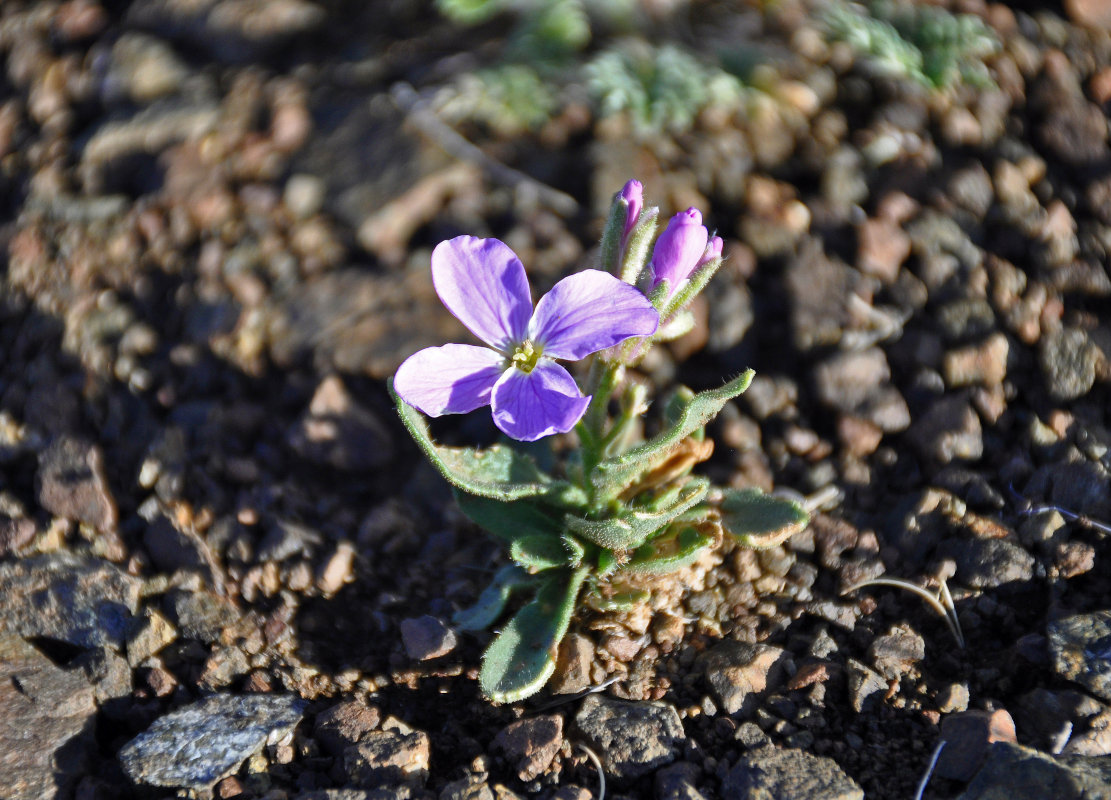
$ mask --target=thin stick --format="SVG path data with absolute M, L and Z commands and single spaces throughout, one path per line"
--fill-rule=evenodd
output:
M 941 598 L 935 596 L 923 588 L 903 579 L 891 578 L 877 578 L 864 581 L 842 591 L 841 595 L 846 595 L 865 587 L 879 585 L 901 588 L 918 595 L 934 610 L 943 618 L 961 649 L 965 649 L 966 643 L 959 622 L 953 602 L 945 581 L 941 579 Z
M 1111 525 L 1096 520 L 1088 516 L 1061 506 L 1053 504 L 1033 504 L 1024 496 L 1014 489 L 1013 484 L 1009 484 L 1008 488 L 1013 496 L 1024 504 L 1024 507 L 1019 509 L 1018 513 L 1024 516 L 1051 511 L 1055 511 L 1067 520 L 1086 527 L 1100 531 L 1106 534 L 1111 534 Z
M 538 181 L 524 173 L 494 159 L 442 121 L 419 94 L 407 82 L 397 82 L 390 89 L 391 98 L 421 132 L 428 136 L 452 156 L 475 164 L 487 172 L 494 181 L 513 187 L 525 187 L 535 195 L 537 200 L 563 217 L 573 216 L 579 212 L 579 205 L 573 197 Z
M 598 800 L 604 800 L 606 791 L 605 774 L 599 757 L 588 747 L 585 744 L 579 743 L 578 746 L 589 758 L 593 763 L 597 770 L 599 782 L 599 791 Z
M 922 800 L 923 795 L 940 755 L 947 741 L 942 738 L 934 749 L 930 760 L 927 766 L 926 771 L 918 785 L 914 800 Z

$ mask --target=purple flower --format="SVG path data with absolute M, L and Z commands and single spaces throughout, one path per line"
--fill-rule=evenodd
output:
M 723 248 L 723 240 L 718 236 L 714 236 L 710 238 L 702 257 L 696 266 L 696 270 L 702 266 L 722 256 Z
M 489 347 L 455 344 L 426 348 L 407 358 L 395 375 L 394 388 L 404 401 L 431 416 L 469 412 L 489 403 L 496 426 L 513 439 L 531 441 L 573 428 L 585 412 L 591 398 L 582 394 L 570 373 L 552 359 L 577 360 L 636 336 L 650 336 L 658 326 L 658 313 L 639 290 L 599 270 L 585 270 L 559 281 L 533 308 L 529 286 L 523 265 L 511 249 L 499 240 L 461 236 L 439 244 L 433 252 L 431 262 L 434 288 L 447 309 Z
M 622 236 L 622 248 L 626 244 L 631 233 L 639 220 L 643 207 L 643 185 L 638 181 L 634 179 L 628 181 L 618 196 L 627 202 L 627 214 L 625 226 Z
M 702 215 L 697 209 L 691 208 L 673 216 L 655 244 L 651 263 L 653 279 L 651 288 L 655 289 L 664 279 L 668 282 L 670 294 L 674 294 L 677 287 L 686 280 L 701 262 L 707 250 L 708 231 L 702 224 Z

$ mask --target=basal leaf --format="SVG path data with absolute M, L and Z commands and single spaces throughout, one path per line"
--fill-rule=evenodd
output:
M 542 535 L 557 538 L 564 532 L 561 518 L 564 511 L 547 506 L 535 499 L 525 499 L 507 502 L 471 494 L 456 488 L 454 494 L 457 504 L 462 512 L 473 522 L 495 537 L 505 542 L 511 542 L 521 535 Z
M 570 531 L 604 548 L 614 550 L 637 548 L 655 533 L 665 527 L 677 517 L 692 508 L 706 496 L 709 488 L 709 480 L 696 476 L 681 488 L 672 505 L 658 510 L 631 510 L 617 516 L 601 519 L 590 519 L 567 513 L 563 522 Z
M 519 588 L 535 583 L 536 579 L 516 565 L 509 565 L 499 570 L 492 581 L 479 596 L 475 604 L 456 613 L 452 619 L 459 630 L 481 630 L 492 624 L 501 615 L 513 591 Z
M 761 549 L 775 546 L 804 529 L 809 523 L 809 514 L 801 505 L 786 499 L 767 495 L 756 488 L 725 490 L 719 505 L 723 530 L 746 547 Z
M 493 700 L 505 703 L 516 702 L 539 691 L 554 671 L 558 646 L 566 633 L 577 596 L 589 569 L 585 568 L 563 571 L 544 582 L 533 600 L 524 606 L 497 635 L 484 654 L 479 680 L 483 693 Z
M 717 389 L 705 391 L 695 395 L 675 411 L 674 421 L 666 428 L 647 442 L 619 456 L 602 461 L 594 471 L 592 479 L 598 501 L 607 502 L 635 483 L 638 477 L 647 472 L 667 458 L 671 451 L 687 437 L 704 426 L 719 413 L 724 404 L 744 392 L 748 387 L 755 373 L 750 369 L 734 380 Z
M 566 481 L 554 480 L 539 469 L 533 460 L 506 446 L 497 445 L 481 450 L 441 446 L 432 441 L 425 419 L 419 411 L 406 403 L 393 391 L 392 379 L 387 385 L 395 400 L 399 415 L 409 433 L 440 472 L 452 485 L 468 493 L 505 502 L 530 497 L 541 497 L 560 505 L 582 505 L 586 500 L 584 491 Z

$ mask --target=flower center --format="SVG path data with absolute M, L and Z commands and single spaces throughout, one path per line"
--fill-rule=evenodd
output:
M 536 345 L 530 340 L 526 340 L 518 345 L 510 359 L 512 365 L 526 373 L 530 373 L 535 367 L 542 353 L 542 348 Z

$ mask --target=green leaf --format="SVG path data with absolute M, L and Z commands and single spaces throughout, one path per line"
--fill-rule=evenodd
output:
M 668 455 L 689 435 L 699 430 L 718 414 L 725 403 L 743 393 L 748 387 L 755 373 L 750 369 L 734 380 L 715 390 L 704 391 L 693 396 L 675 412 L 674 422 L 646 443 L 619 456 L 602 461 L 595 469 L 591 478 L 599 499 L 606 503 L 635 483 L 639 477 L 667 459 Z
M 756 488 L 725 490 L 720 505 L 723 529 L 744 546 L 756 549 L 763 549 L 778 545 L 807 526 L 810 519 L 808 512 L 798 503 L 782 498 L 767 495 Z
M 563 518 L 565 526 L 576 534 L 604 548 L 612 550 L 630 549 L 638 547 L 658 531 L 664 528 L 678 516 L 689 510 L 705 497 L 709 488 L 709 481 L 703 477 L 691 478 L 680 490 L 671 505 L 660 509 L 632 510 L 615 517 L 595 520 L 568 514 Z
M 425 418 L 419 411 L 408 404 L 395 393 L 392 378 L 388 383 L 388 387 L 395 400 L 399 415 L 409 433 L 438 470 L 452 485 L 468 493 L 505 502 L 531 497 L 542 497 L 558 505 L 576 506 L 585 504 L 586 496 L 583 490 L 568 482 L 554 480 L 539 469 L 533 460 L 506 446 L 498 445 L 482 450 L 441 446 L 432 441 Z
M 536 579 L 516 565 L 510 565 L 498 570 L 492 581 L 483 591 L 473 605 L 456 613 L 453 617 L 453 621 L 458 629 L 466 631 L 484 629 L 494 622 L 504 610 L 505 606 L 514 590 L 533 584 Z
M 523 535 L 533 534 L 559 538 L 563 530 L 561 518 L 564 511 L 548 507 L 536 500 L 526 499 L 507 502 L 469 494 L 457 488 L 453 490 L 459 509 L 473 522 L 498 539 L 508 543 Z
M 483 693 L 494 701 L 506 703 L 515 702 L 538 692 L 554 671 L 558 646 L 567 631 L 577 596 L 588 571 L 586 567 L 571 571 L 563 571 L 544 582 L 533 600 L 524 606 L 497 635 L 484 654 L 479 680 Z
M 577 550 L 568 547 L 567 540 L 570 537 L 558 538 L 546 535 L 533 535 L 517 536 L 510 544 L 509 553 L 511 559 L 532 573 L 559 567 L 576 566 L 581 560 L 584 549 L 576 542 Z
M 622 570 L 640 573 L 664 573 L 674 571 L 694 561 L 704 549 L 716 544 L 721 536 L 716 531 L 706 530 L 707 526 L 698 527 L 688 524 L 678 523 L 673 525 L 662 535 L 655 538 L 641 546 L 634 552 L 631 559 L 623 566 Z

